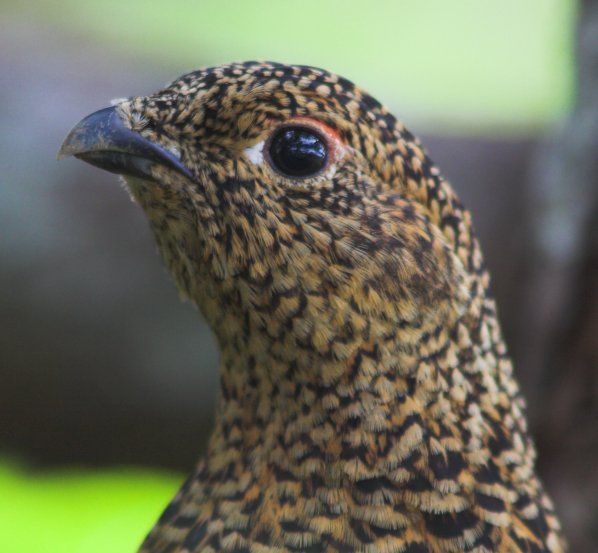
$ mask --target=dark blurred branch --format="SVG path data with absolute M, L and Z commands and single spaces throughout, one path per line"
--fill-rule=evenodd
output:
M 555 497 L 574 551 L 593 551 L 598 538 L 598 473 L 596 466 L 598 455 L 598 261 L 598 0 L 586 0 L 581 4 L 577 35 L 576 99 L 574 112 L 538 156 L 531 182 L 530 213 L 530 257 L 522 332 L 528 337 L 522 367 L 525 386 L 530 401 L 541 453 L 540 459 L 547 484 Z M 541 409 L 544 413 L 540 424 L 538 414 Z

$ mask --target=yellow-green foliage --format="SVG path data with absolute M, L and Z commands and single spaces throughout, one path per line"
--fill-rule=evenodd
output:
M 0 552 L 15 553 L 129 553 L 135 550 L 153 523 L 182 482 L 182 478 L 169 473 L 139 469 L 129 469 L 94 471 L 77 469 L 36 472 L 25 472 L 13 464 L 5 462 L 0 467 Z

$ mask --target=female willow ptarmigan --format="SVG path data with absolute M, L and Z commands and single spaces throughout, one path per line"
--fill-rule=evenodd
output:
M 221 353 L 219 410 L 207 453 L 141 546 L 143 552 L 403 552 L 556 552 L 564 549 L 553 507 L 534 471 L 534 448 L 527 433 L 523 402 L 501 334 L 479 245 L 472 231 L 470 216 L 415 138 L 375 100 L 343 78 L 311 67 L 249 62 L 191 72 L 152 96 L 131 98 L 86 117 L 70 133 L 60 151 L 124 176 L 130 192 L 146 212 L 160 251 L 181 292 L 200 308 L 217 337 Z

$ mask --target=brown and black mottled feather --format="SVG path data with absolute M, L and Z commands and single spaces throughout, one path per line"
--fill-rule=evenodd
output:
M 147 214 L 159 249 L 181 292 L 199 307 L 216 335 L 221 351 L 221 397 L 208 452 L 141 546 L 143 552 L 404 552 L 556 552 L 565 550 L 553 508 L 534 471 L 534 447 L 527 432 L 524 405 L 501 334 L 479 245 L 472 231 L 470 216 L 415 138 L 376 101 L 344 78 L 310 67 L 250 62 L 222 66 L 189 73 L 152 96 L 131 98 L 116 107 L 125 126 L 180 157 L 191 178 L 158 163 L 151 166 L 151 178 L 127 178 L 129 189 Z M 303 179 L 286 177 L 273 169 L 267 155 L 268 140 L 281 125 L 291 122 L 319 126 L 329 141 L 331 162 L 322 173 Z

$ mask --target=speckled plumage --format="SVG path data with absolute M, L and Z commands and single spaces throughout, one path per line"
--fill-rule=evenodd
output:
M 206 455 L 145 540 L 142 552 L 352 552 L 375 553 L 564 551 L 558 521 L 534 471 L 534 448 L 527 432 L 523 401 L 501 333 L 479 245 L 472 231 L 470 216 L 415 138 L 375 100 L 343 78 L 310 67 L 248 62 L 191 72 L 150 97 L 133 97 L 117 105 L 124 125 L 177 154 L 194 176 L 190 179 L 162 165 L 152 165 L 152 180 L 127 178 L 129 189 L 147 214 L 160 251 L 181 292 L 199 307 L 216 335 L 221 351 L 221 390 L 215 426 Z M 322 174 L 306 179 L 286 178 L 272 169 L 261 151 L 275 129 L 291 120 L 320 126 L 332 146 L 332 162 Z

